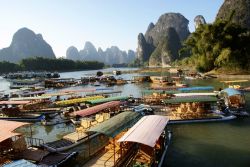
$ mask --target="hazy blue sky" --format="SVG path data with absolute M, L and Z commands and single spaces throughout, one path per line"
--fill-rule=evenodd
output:
M 9 46 L 13 35 L 19 28 L 26 27 L 32 30 L 36 33 L 41 33 L 46 41 L 51 45 L 57 57 L 66 56 L 66 49 L 70 46 L 75 46 L 79 49 L 83 49 L 85 41 L 91 41 L 97 48 L 101 47 L 104 49 L 113 45 L 117 46 L 123 50 L 131 49 L 135 50 L 137 46 L 137 37 L 138 33 L 145 32 L 149 23 L 151 22 L 155 23 L 158 19 L 160 15 L 169 12 L 177 12 L 182 14 L 190 21 L 189 26 L 192 32 L 194 28 L 193 20 L 196 15 L 203 15 L 208 22 L 213 22 L 219 8 L 224 0 L 139 0 L 0 0 L 0 48 Z

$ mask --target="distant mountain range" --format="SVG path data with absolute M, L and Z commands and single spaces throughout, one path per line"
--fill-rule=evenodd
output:
M 7 61 L 11 62 L 16 63 L 23 59 L 33 57 L 37 57 L 52 58 L 52 59 L 56 58 L 54 53 L 51 47 L 43 38 L 41 34 L 36 34 L 32 31 L 27 28 L 20 28 L 14 35 L 12 39 L 12 41 L 9 47 L 1 49 L 0 52 L 0 61 Z
M 0 61 L 6 61 L 16 63 L 20 62 L 23 59 L 34 57 L 39 57 L 55 59 L 56 57 L 53 51 L 51 46 L 44 40 L 41 34 L 36 34 L 31 30 L 27 28 L 20 28 L 14 35 L 11 43 L 9 47 L 0 50 Z M 121 51 L 118 47 L 114 46 L 107 48 L 104 52 L 100 47 L 97 51 L 95 47 L 91 42 L 86 42 L 84 49 L 79 51 L 73 46 L 68 48 L 66 54 L 66 58 L 68 59 L 86 61 L 96 61 L 103 62 L 108 65 L 119 64 L 123 64 L 123 63 L 127 64 L 132 62 L 135 58 L 135 52 L 131 50 L 125 51 Z
M 132 50 L 124 51 L 120 50 L 117 46 L 113 46 L 109 48 L 108 48 L 104 51 L 100 48 L 96 49 L 95 47 L 91 42 L 87 41 L 83 49 L 79 51 L 78 50 L 76 47 L 72 46 L 67 49 L 66 54 L 66 58 L 69 59 L 75 60 L 92 61 L 99 61 L 109 65 L 118 64 L 124 64 L 122 63 L 128 64 L 132 62 L 135 59 L 136 55 L 134 51 Z
M 86 42 L 84 48 L 80 50 L 73 46 L 69 47 L 66 52 L 66 58 L 71 60 L 92 61 L 99 61 L 109 65 L 116 64 L 130 63 L 136 59 L 144 65 L 146 64 L 150 66 L 167 66 L 176 60 L 180 59 L 179 52 L 182 47 L 182 43 L 187 39 L 190 34 L 188 27 L 189 21 L 184 16 L 179 13 L 166 13 L 161 15 L 156 23 L 150 23 L 145 33 L 140 33 L 138 36 L 138 44 L 137 51 L 130 50 L 126 51 L 120 50 L 117 46 L 113 46 L 104 50 L 100 48 L 97 49 L 91 42 Z M 0 61 L 7 61 L 16 63 L 25 58 L 33 57 L 56 58 L 51 46 L 44 40 L 41 34 L 36 34 L 27 28 L 20 28 L 14 35 L 11 43 L 9 47 L 0 50 Z M 218 13 L 216 19 L 229 20 L 245 28 L 250 29 L 250 0 L 225 0 Z M 206 24 L 205 18 L 199 14 L 194 20 L 196 29 L 201 24 Z

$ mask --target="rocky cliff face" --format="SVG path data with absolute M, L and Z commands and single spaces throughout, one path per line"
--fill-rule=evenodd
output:
M 129 63 L 133 61 L 134 61 L 135 57 L 136 57 L 136 53 L 132 50 L 128 50 L 127 57 L 127 62 L 129 62 Z
M 182 41 L 186 39 L 189 34 L 188 24 L 189 22 L 186 18 L 179 13 L 167 13 L 160 16 L 160 17 L 155 25 L 154 26 L 151 22 L 150 24 L 146 33 L 145 32 L 145 37 L 148 43 L 150 43 L 149 39 L 152 38 L 153 45 L 156 46 L 157 46 L 163 34 L 164 36 L 168 30 L 168 28 L 172 27 L 175 28 L 175 29 L 179 36 Z
M 206 22 L 205 18 L 201 15 L 197 15 L 194 19 L 195 29 L 197 29 L 200 25 L 205 24 L 206 24 Z
M 85 61 L 94 61 L 99 59 L 100 57 L 95 47 L 91 42 L 87 41 L 85 44 L 84 49 L 79 51 L 79 54 L 82 60 L 83 59 Z
M 179 58 L 179 56 L 178 52 L 181 47 L 181 43 L 178 35 L 175 29 L 171 27 L 169 28 L 168 28 L 166 32 L 166 36 L 161 39 L 157 47 L 151 55 L 149 61 L 149 66 L 169 66 L 172 61 L 174 61 Z
M 189 21 L 183 16 L 179 13 L 167 13 L 160 16 L 160 17 L 156 23 L 157 24 L 150 23 L 144 36 L 141 32 L 138 36 L 138 41 L 137 56 L 142 62 L 146 62 L 150 60 L 151 57 L 153 52 L 158 48 L 154 55 L 154 58 L 151 59 L 151 65 L 156 65 L 156 60 L 158 61 L 159 60 L 158 64 L 163 64 L 169 60 L 165 60 L 163 59 L 165 58 L 160 55 L 156 55 L 156 53 L 160 54 L 162 49 L 159 48 L 164 46 L 162 42 L 163 38 L 168 39 L 173 37 L 166 37 L 173 34 L 170 33 L 172 33 L 177 34 L 178 38 L 179 41 L 174 43 L 179 45 L 174 48 L 179 48 L 179 46 L 180 42 L 185 40 L 188 36 L 190 33 L 188 27 Z M 170 51 L 175 54 L 176 51 Z M 167 48 L 171 49 L 174 47 L 169 47 Z M 158 58 L 155 57 L 159 56 Z M 170 61 L 172 60 L 171 58 Z
M 85 45 L 84 49 L 78 52 L 76 48 L 74 47 L 72 47 L 68 48 L 66 55 L 67 55 L 66 58 L 68 59 L 77 60 L 92 61 L 96 61 L 103 62 L 108 65 L 119 64 L 124 64 L 122 63 L 128 64 L 132 62 L 135 58 L 135 52 L 131 50 L 128 51 L 128 53 L 125 51 L 120 50 L 117 46 L 113 46 L 109 48 L 108 48 L 104 51 L 100 48 L 98 48 L 98 52 L 96 49 L 94 45 L 90 42 L 86 42 Z
M 218 13 L 216 19 L 229 19 L 229 18 L 233 11 L 235 12 L 232 18 L 232 22 L 233 22 L 242 26 L 246 28 L 250 29 L 250 0 L 225 0 Z
M 1 50 L 0 51 L 0 61 L 7 61 L 16 63 L 23 59 L 33 57 L 56 58 L 55 57 L 55 55 L 51 47 L 43 38 L 41 34 L 36 34 L 32 31 L 27 28 L 22 28 L 17 31 L 14 35 L 10 46 Z
M 66 52 L 66 58 L 69 59 L 74 60 L 75 61 L 80 59 L 80 56 L 77 48 L 73 46 L 72 46 L 68 48 Z
M 137 52 L 137 56 L 141 62 L 145 62 L 149 60 L 151 53 L 154 51 L 155 47 L 152 43 L 148 43 L 147 41 L 151 41 L 150 40 L 149 38 L 146 42 L 146 40 L 143 34 L 141 32 L 138 36 L 138 43 Z

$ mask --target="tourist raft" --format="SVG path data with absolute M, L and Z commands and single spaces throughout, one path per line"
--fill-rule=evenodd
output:
M 43 85 L 38 88 L 37 85 L 27 86 L 25 81 L 20 81 L 26 84 L 20 85 L 19 90 L 12 90 L 10 94 L 6 95 L 2 92 L 0 104 L 0 133 L 5 135 L 0 135 L 0 165 L 20 165 L 22 164 L 52 166 L 71 166 L 66 163 L 71 162 L 76 157 L 77 153 L 82 154 L 78 157 L 78 162 L 85 166 L 163 166 L 163 162 L 166 156 L 168 148 L 171 143 L 172 133 L 168 130 L 168 126 L 172 124 L 214 122 L 219 122 L 232 120 L 238 117 L 247 115 L 248 113 L 245 109 L 245 97 L 242 91 L 230 88 L 215 92 L 213 86 L 206 86 L 186 87 L 189 85 L 184 83 L 183 76 L 136 76 L 131 80 L 127 80 L 113 76 L 106 76 L 102 75 L 83 77 L 81 80 L 72 78 L 47 79 L 42 81 Z M 53 141 L 45 142 L 46 136 L 42 139 L 32 137 L 32 122 L 37 126 L 46 126 L 57 127 L 56 124 L 60 124 L 66 127 L 74 127 L 65 134 L 59 136 Z M 149 81 L 141 92 L 141 97 L 135 98 L 120 89 L 120 84 L 127 84 L 129 82 L 139 84 Z M 17 133 L 14 130 L 22 126 L 31 126 L 24 128 L 26 133 Z M 18 121 L 23 122 L 13 122 L 13 120 Z

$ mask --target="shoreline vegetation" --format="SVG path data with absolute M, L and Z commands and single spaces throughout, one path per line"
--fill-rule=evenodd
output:
M 182 58 L 181 60 L 174 62 L 180 66 L 191 66 L 195 67 L 197 71 L 213 73 L 218 74 L 224 73 L 229 74 L 250 74 L 250 68 L 249 64 L 250 58 L 250 32 L 248 29 L 244 28 L 239 25 L 232 22 L 232 19 L 235 14 L 235 11 L 233 11 L 227 20 L 222 20 L 218 19 L 212 24 L 203 24 L 199 25 L 193 33 L 189 35 L 189 36 L 183 45 L 183 48 L 179 51 Z
M 0 62 L 0 74 L 9 73 L 9 72 L 28 71 L 48 71 L 67 72 L 73 71 L 90 70 L 95 70 L 104 68 L 104 63 L 99 62 L 95 61 L 75 61 L 61 58 L 57 59 L 51 59 L 39 57 L 34 57 L 36 58 L 30 58 L 21 60 L 18 64 L 8 62 L 4 61 L 5 62 Z
M 246 71 L 242 72 L 242 71 L 238 73 L 232 72 L 228 73 L 224 73 L 218 70 L 219 71 L 212 70 L 214 71 L 212 71 L 205 73 L 204 74 L 204 75 L 208 75 L 213 76 L 219 78 L 233 78 L 246 79 L 250 79 L 250 72 Z M 152 73 L 167 72 L 171 67 L 163 68 L 158 67 L 156 68 L 152 67 L 154 68 L 140 68 L 136 70 L 126 71 L 122 71 L 123 74 L 138 73 Z M 108 72 L 104 74 L 109 74 L 112 72 Z M 179 67 L 173 67 L 174 68 L 181 68 Z
M 38 57 L 34 58 L 23 59 L 20 63 L 17 64 L 8 62 L 0 62 L 0 74 L 9 73 L 9 72 L 34 71 L 50 71 L 65 72 L 69 72 L 87 70 L 101 70 L 108 67 L 105 67 L 104 63 L 102 63 L 95 61 L 76 61 L 65 59 L 60 58 L 58 59 L 50 59 Z M 203 74 L 207 75 L 211 75 L 214 76 L 218 78 L 239 78 L 244 79 L 249 78 L 250 80 L 250 71 L 244 70 L 237 70 L 230 71 L 230 69 L 220 69 L 214 70 L 216 69 L 213 70 Z M 153 73 L 166 72 L 169 70 L 168 69 L 172 68 L 188 69 L 187 66 L 183 68 L 180 66 L 178 67 L 138 67 L 138 69 L 129 71 L 122 71 L 123 74 L 136 73 Z M 196 70 L 191 68 L 191 71 L 196 71 Z M 111 72 L 108 72 L 104 74 L 111 74 Z M 126 67 L 129 68 L 131 67 Z

